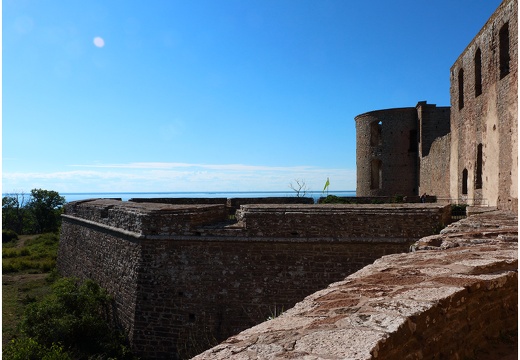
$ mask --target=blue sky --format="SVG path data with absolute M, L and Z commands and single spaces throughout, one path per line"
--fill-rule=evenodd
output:
M 2 192 L 23 191 L 40 188 L 62 192 L 179 191 L 286 191 L 296 178 L 304 181 L 310 190 L 321 191 L 328 176 L 331 190 L 355 190 L 355 116 L 371 110 L 414 106 L 422 100 L 442 106 L 449 106 L 449 68 L 501 2 L 497 0 L 379 1 L 317 0 L 163 0 L 135 1 L 3 0 L 2 9 Z

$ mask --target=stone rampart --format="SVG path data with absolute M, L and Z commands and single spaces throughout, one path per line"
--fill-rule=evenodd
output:
M 230 222 L 225 205 L 180 205 L 128 202 L 112 200 L 94 200 L 70 203 L 65 206 L 58 258 L 58 269 L 62 275 L 93 279 L 109 291 L 115 301 L 115 312 L 135 351 L 145 359 L 185 358 L 200 352 L 230 336 L 261 322 L 270 316 L 291 307 L 306 296 L 344 278 L 384 255 L 406 252 L 411 244 L 420 237 L 432 234 L 449 214 L 449 207 L 432 204 L 395 204 L 374 206 L 350 205 L 242 205 L 238 222 Z
M 254 204 L 314 204 L 314 199 L 310 197 L 304 197 L 288 196 L 286 197 L 264 197 L 242 198 L 132 198 L 127 201 L 142 203 L 157 203 L 177 205 L 200 205 L 221 204 L 227 206 L 230 215 L 234 215 L 241 205 Z
M 449 134 L 442 137 L 437 138 L 432 144 L 430 148 L 429 155 L 420 158 L 420 181 L 419 190 L 420 194 L 434 194 L 439 199 L 450 199 L 450 152 L 451 136 Z
M 198 360 L 259 359 L 383 359 L 387 360 L 418 359 L 451 359 L 510 360 L 517 359 L 518 279 L 518 218 L 511 213 L 489 212 L 479 215 L 475 215 L 447 227 L 440 235 L 427 237 L 415 244 L 413 253 L 388 255 L 339 282 L 313 294 L 275 319 L 262 323 L 235 336 L 194 358 Z
M 440 206 L 436 204 L 382 204 L 376 205 L 366 204 L 346 205 L 340 204 L 334 205 L 326 204 L 305 206 L 289 205 L 280 206 L 272 205 L 244 205 L 237 213 L 237 218 L 243 225 L 247 236 L 276 237 L 291 238 L 295 237 L 312 238 L 344 238 L 383 239 L 388 242 L 390 238 L 407 239 L 417 239 L 440 230 L 441 226 L 450 223 L 450 213 L 449 206 Z

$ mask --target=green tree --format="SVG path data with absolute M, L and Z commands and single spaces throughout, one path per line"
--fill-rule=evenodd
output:
M 109 325 L 112 320 L 110 319 L 112 301 L 109 295 L 93 281 L 87 280 L 80 284 L 76 279 L 68 278 L 61 278 L 54 283 L 52 293 L 40 301 L 28 305 L 24 313 L 20 326 L 22 337 L 14 341 L 3 351 L 3 355 L 12 354 L 11 359 L 25 358 L 18 355 L 29 353 L 48 354 L 64 348 L 70 358 L 77 359 L 135 359 L 125 344 L 125 340 L 121 333 Z M 59 359 L 68 358 L 60 355 Z
M 18 234 L 23 234 L 25 229 L 24 230 L 24 226 L 27 222 L 28 214 L 26 206 L 30 198 L 30 196 L 22 192 L 20 193 L 14 193 L 8 194 L 2 198 L 2 228 L 6 230 L 11 230 Z
M 31 192 L 31 198 L 27 206 L 28 209 L 34 221 L 34 227 L 33 232 L 35 233 L 54 232 L 58 230 L 61 224 L 61 216 L 65 202 L 65 198 L 55 191 L 39 189 L 33 189 Z

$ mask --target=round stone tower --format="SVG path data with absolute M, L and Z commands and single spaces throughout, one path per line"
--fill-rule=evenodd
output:
M 407 196 L 418 195 L 418 139 L 417 128 L 418 120 L 417 109 L 413 107 L 371 111 L 355 117 L 356 129 L 357 196 L 391 196 L 400 195 Z

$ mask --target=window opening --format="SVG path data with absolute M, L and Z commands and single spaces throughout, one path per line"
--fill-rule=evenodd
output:
M 371 162 L 371 189 L 381 189 L 382 187 L 382 164 L 381 160 L 375 159 L 374 158 Z
M 413 129 L 415 130 L 410 130 L 409 135 L 409 152 L 417 152 L 418 150 L 418 149 L 417 130 Z
M 480 48 L 478 48 L 475 55 L 475 59 L 474 63 L 475 67 L 475 97 L 479 96 L 482 92 L 482 71 L 481 67 L 482 65 L 481 52 Z
M 477 158 L 476 167 L 475 188 L 477 189 L 481 189 L 482 187 L 482 168 L 483 156 L 482 152 L 483 147 L 482 143 L 477 146 Z
M 501 27 L 499 34 L 499 41 L 500 63 L 500 78 L 502 78 L 509 74 L 509 64 L 510 60 L 509 47 L 509 31 L 508 22 Z
M 382 123 L 381 121 L 377 122 L 375 121 L 370 124 L 371 130 L 371 137 L 370 144 L 371 146 L 375 146 L 380 145 L 382 141 L 381 137 L 382 127 Z
M 459 70 L 458 78 L 458 82 L 459 98 L 458 96 L 459 104 L 459 110 L 463 108 L 464 106 L 464 70 L 462 69 Z
M 467 195 L 468 191 L 468 185 L 467 187 L 468 177 L 468 170 L 466 169 L 464 169 L 462 173 L 462 193 L 463 195 Z

